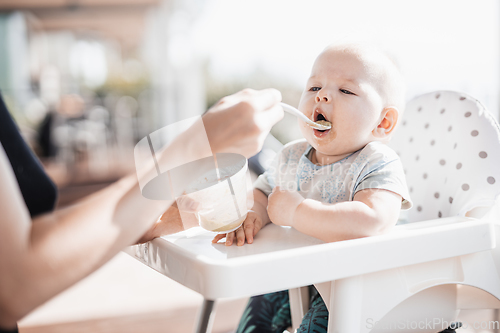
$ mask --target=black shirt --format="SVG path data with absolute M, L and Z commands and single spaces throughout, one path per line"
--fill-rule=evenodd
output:
M 0 142 L 4 149 L 13 169 L 21 192 L 27 207 L 32 217 L 53 210 L 57 199 L 57 189 L 55 185 L 44 171 L 39 161 L 23 139 L 16 125 L 10 115 L 0 94 Z M 18 332 L 17 328 L 9 330 L 0 328 L 0 333 L 14 333 Z
M 57 199 L 57 189 L 55 185 L 44 171 L 39 161 L 23 139 L 16 125 L 10 115 L 0 94 L 0 141 L 12 166 L 23 197 L 27 207 L 32 217 L 53 210 Z

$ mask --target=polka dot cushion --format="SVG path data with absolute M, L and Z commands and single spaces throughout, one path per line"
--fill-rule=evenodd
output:
M 414 206 L 408 213 L 408 222 L 412 222 L 459 215 L 464 216 L 466 212 L 477 206 L 491 206 L 500 192 L 500 128 L 494 118 L 479 101 L 465 94 L 451 91 L 439 91 L 419 96 L 409 102 L 398 129 L 390 144 L 400 156 L 404 166 L 409 190 Z

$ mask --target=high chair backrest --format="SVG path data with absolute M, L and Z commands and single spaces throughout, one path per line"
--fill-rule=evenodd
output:
M 414 206 L 408 213 L 408 222 L 412 222 L 459 215 L 463 216 L 474 207 L 491 206 L 500 193 L 500 129 L 492 114 L 477 100 L 465 94 L 451 91 L 438 91 L 419 96 L 408 103 L 406 109 L 390 145 L 400 156 L 404 167 L 408 186 Z

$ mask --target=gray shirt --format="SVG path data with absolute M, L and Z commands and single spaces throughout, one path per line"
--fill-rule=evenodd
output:
M 401 195 L 402 199 L 401 209 L 410 209 L 412 204 L 409 196 L 402 164 L 397 154 L 385 144 L 378 142 L 370 142 L 363 148 L 332 164 L 320 166 L 314 164 L 310 161 L 309 156 L 313 148 L 303 139 L 288 144 L 277 154 L 267 171 L 258 177 L 253 186 L 269 196 L 274 187 L 278 185 L 283 189 L 299 192 L 303 197 L 320 201 L 326 203 L 333 203 L 353 200 L 354 196 L 358 191 L 366 189 L 384 189 Z

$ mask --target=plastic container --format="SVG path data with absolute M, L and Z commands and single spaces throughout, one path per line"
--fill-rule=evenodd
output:
M 228 153 L 216 154 L 216 166 L 213 157 L 206 158 L 198 161 L 189 168 L 183 168 L 182 173 L 196 174 L 194 178 L 186 188 L 183 195 L 200 204 L 196 216 L 201 227 L 206 230 L 218 233 L 225 233 L 233 231 L 240 227 L 247 215 L 248 210 L 253 204 L 253 197 L 248 192 L 247 182 L 249 178 L 247 159 L 243 155 Z

